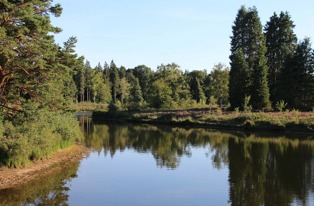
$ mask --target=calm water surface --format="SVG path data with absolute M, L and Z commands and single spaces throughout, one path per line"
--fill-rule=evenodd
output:
M 314 205 L 314 142 L 311 137 L 296 135 L 285 137 L 272 134 L 248 134 L 241 132 L 226 132 L 197 128 L 182 128 L 161 126 L 106 123 L 93 123 L 89 120 L 85 120 L 82 124 L 86 135 L 85 144 L 94 150 L 79 163 L 74 163 L 63 165 L 61 170 L 57 169 L 48 176 L 17 188 L 0 191 L 0 205 L 131 205 L 172 205 L 251 205 Z

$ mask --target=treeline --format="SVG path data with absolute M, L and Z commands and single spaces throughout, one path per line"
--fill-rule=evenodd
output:
M 161 64 L 155 72 L 150 68 L 144 65 L 140 65 L 134 68 L 128 69 L 122 66 L 118 68 L 113 60 L 110 64 L 105 63 L 104 66 L 99 64 L 93 69 L 87 60 L 84 67 L 74 75 L 74 80 L 78 89 L 75 94 L 75 101 L 80 102 L 85 101 L 89 101 L 97 103 L 113 103 L 119 107 L 123 107 L 127 109 L 135 109 L 148 108 L 167 109 L 184 108 L 202 106 L 209 103 L 216 104 L 217 100 L 222 106 L 228 104 L 228 89 L 229 69 L 221 64 L 215 65 L 211 73 L 208 74 L 206 70 L 202 71 L 196 70 L 189 72 L 180 70 L 180 66 L 174 63 L 165 65 Z
M 11 2 L 1 3 L 1 13 L 3 14 L 0 18 L 2 46 L 0 53 L 0 105 L 2 109 L 3 116 L 11 116 L 22 111 L 26 111 L 30 108 L 48 108 L 52 110 L 57 110 L 75 102 L 109 103 L 112 107 L 120 107 L 128 109 L 141 109 L 146 108 L 169 109 L 193 107 L 216 104 L 234 109 L 245 110 L 249 109 L 260 110 L 268 110 L 285 107 L 291 109 L 312 110 L 314 106 L 314 53 L 308 38 L 298 42 L 293 30 L 295 26 L 288 13 L 273 14 L 263 29 L 255 7 L 246 9 L 243 5 L 239 10 L 232 28 L 230 64 L 230 69 L 222 64 L 216 64 L 209 74 L 206 70 L 183 71 L 176 63 L 164 64 L 152 69 L 144 65 L 140 65 L 134 68 L 117 67 L 113 60 L 110 64 L 104 63 L 92 68 L 89 62 L 75 53 L 76 38 L 72 37 L 61 46 L 54 43 L 54 38 L 52 34 L 60 32 L 60 28 L 53 27 L 50 23 L 49 15 L 60 16 L 62 10 L 60 5 L 50 5 L 51 1 L 40 1 L 34 0 L 29 2 Z M 43 11 L 38 13 L 38 7 Z
M 263 29 L 256 7 L 246 9 L 243 5 L 239 10 L 232 28 L 230 64 L 230 69 L 221 64 L 215 65 L 209 74 L 204 70 L 184 71 L 180 70 L 180 66 L 174 63 L 166 65 L 162 64 L 154 70 L 144 65 L 140 65 L 134 68 L 117 67 L 113 60 L 110 64 L 99 64 L 93 69 L 87 60 L 85 65 L 75 69 L 73 78 L 77 89 L 74 96 L 75 102 L 89 101 L 97 103 L 111 103 L 117 107 L 121 107 L 129 109 L 141 109 L 145 108 L 168 109 L 182 108 L 203 106 L 207 104 L 224 106 L 234 110 L 253 110 L 257 111 L 264 110 L 271 110 L 296 109 L 304 111 L 314 110 L 314 53 L 308 37 L 298 42 L 293 30 L 295 26 L 288 12 L 281 12 L 278 16 L 275 12 Z

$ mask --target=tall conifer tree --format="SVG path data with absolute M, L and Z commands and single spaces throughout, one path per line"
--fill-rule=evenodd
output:
M 279 87 L 284 101 L 288 102 L 288 107 L 291 108 L 305 110 L 310 110 L 314 108 L 314 53 L 309 39 L 305 38 L 304 40 L 299 43 L 296 50 L 294 54 L 290 56 L 287 60 L 285 66 L 282 71 L 280 77 Z
M 231 64 L 230 79 L 230 87 L 235 85 L 231 81 L 241 78 L 236 75 L 241 75 L 231 70 L 240 69 L 233 66 L 239 66 L 239 62 L 232 62 L 240 58 L 241 54 L 236 54 L 241 48 L 248 70 L 244 69 L 246 78 L 245 84 L 245 88 L 249 87 L 251 89 L 238 88 L 244 92 L 244 96 L 251 96 L 253 109 L 264 109 L 270 107 L 269 94 L 269 90 L 267 81 L 268 69 L 266 63 L 266 59 L 265 55 L 266 51 L 265 40 L 262 30 L 262 26 L 255 7 L 251 8 L 248 11 L 243 5 L 238 12 L 233 28 L 233 35 L 231 38 L 231 57 L 230 55 Z M 231 107 L 236 108 L 242 100 L 243 96 L 236 96 L 232 93 L 237 88 L 231 88 L 230 99 Z
M 242 49 L 240 48 L 230 56 L 231 62 L 231 69 L 229 75 L 229 100 L 232 109 L 237 108 L 242 108 L 245 96 L 248 94 L 249 90 L 249 77 L 248 66 L 243 53 Z
M 282 70 L 289 55 L 293 54 L 295 50 L 297 43 L 297 38 L 293 30 L 295 26 L 292 21 L 290 15 L 286 12 L 281 12 L 279 16 L 275 13 L 271 16 L 269 21 L 266 24 L 264 28 L 265 32 L 267 51 L 266 55 L 267 59 L 267 63 L 269 70 L 268 80 L 269 84 L 270 94 L 270 98 L 273 104 L 273 105 L 282 100 L 278 86 L 279 76 Z
M 120 82 L 119 71 L 116 65 L 113 60 L 112 60 L 110 64 L 109 71 L 110 69 L 110 79 L 112 86 L 111 84 L 112 88 L 111 90 L 112 92 L 112 99 L 115 103 L 117 101 L 117 97 L 119 90 Z

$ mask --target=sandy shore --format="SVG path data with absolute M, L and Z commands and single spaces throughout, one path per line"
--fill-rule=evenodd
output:
M 79 161 L 86 156 L 89 152 L 87 148 L 83 146 L 79 145 L 75 145 L 71 147 L 58 152 L 46 159 L 42 160 L 38 160 L 31 163 L 24 168 L 13 169 L 5 168 L 0 169 L 0 189 L 12 188 L 21 184 L 23 184 L 33 180 L 39 177 L 45 176 L 49 171 L 49 167 L 51 167 L 63 163 L 71 161 Z

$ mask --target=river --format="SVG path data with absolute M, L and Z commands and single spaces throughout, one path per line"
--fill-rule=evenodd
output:
M 89 155 L 80 162 L 70 163 L 61 170 L 56 170 L 45 177 L 15 188 L 0 191 L 0 205 L 91 205 L 112 205 L 116 206 L 155 205 L 169 206 L 178 205 L 186 206 L 207 205 L 247 205 L 251 206 L 268 205 L 314 205 L 314 141 L 310 136 L 301 134 L 285 135 L 265 133 L 250 133 L 231 131 L 223 131 L 200 128 L 186 128 L 150 125 L 119 123 L 93 123 L 89 118 L 81 121 L 85 134 L 85 145 L 93 150 Z

